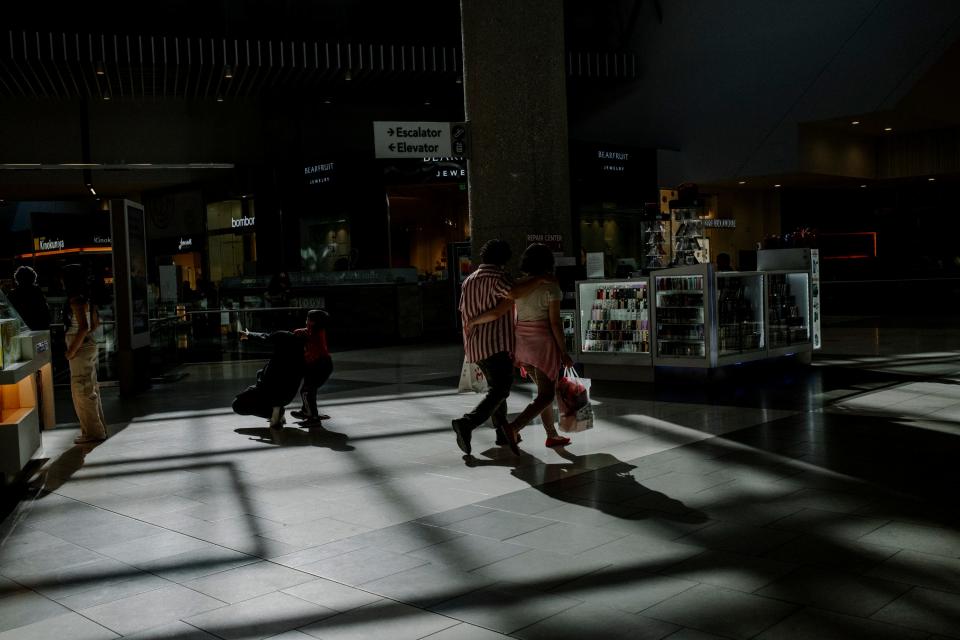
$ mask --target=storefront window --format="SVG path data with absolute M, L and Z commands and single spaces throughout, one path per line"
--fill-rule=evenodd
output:
M 257 251 L 256 242 L 256 219 L 253 199 L 241 199 L 211 203 L 207 205 L 208 240 L 207 245 L 210 281 L 218 283 L 226 278 L 256 274 Z

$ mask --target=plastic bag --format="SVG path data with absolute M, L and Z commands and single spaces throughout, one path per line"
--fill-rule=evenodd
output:
M 485 393 L 488 389 L 488 383 L 480 367 L 475 363 L 469 362 L 465 357 L 461 371 L 458 388 L 458 392 L 467 392 L 472 391 L 476 393 Z
M 566 433 L 582 432 L 594 427 L 594 418 L 589 398 L 590 380 L 579 376 L 574 368 L 567 367 L 557 384 L 557 399 L 560 416 L 559 423 L 560 430 Z

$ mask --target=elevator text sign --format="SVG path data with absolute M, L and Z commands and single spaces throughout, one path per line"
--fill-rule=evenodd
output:
M 373 122 L 375 149 L 375 157 L 380 158 L 421 158 L 429 156 L 451 156 L 451 125 L 447 122 L 400 122 L 379 121 Z

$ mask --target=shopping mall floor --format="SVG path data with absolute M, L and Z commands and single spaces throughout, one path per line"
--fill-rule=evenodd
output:
M 494 446 L 494 432 L 483 427 L 474 434 L 474 458 L 461 456 L 449 423 L 478 399 L 455 391 L 463 351 L 453 346 L 402 347 L 336 353 L 336 373 L 321 395 L 321 405 L 331 417 L 323 430 L 286 429 L 276 438 L 261 420 L 231 414 L 231 397 L 249 382 L 256 364 L 190 365 L 185 377 L 123 402 L 106 390 L 112 438 L 92 450 L 70 445 L 77 429 L 58 429 L 44 434 L 46 464 L 7 515 L 0 530 L 0 640 L 134 638 L 412 639 L 597 638 L 704 640 L 712 638 L 895 639 L 960 637 L 960 521 L 957 497 L 960 451 L 960 333 L 955 321 L 835 319 L 823 330 L 827 343 L 810 368 L 745 370 L 731 380 L 594 384 L 596 426 L 562 450 L 546 449 L 538 424 L 526 428 L 520 458 Z M 509 402 L 515 411 L 532 392 L 521 385 Z

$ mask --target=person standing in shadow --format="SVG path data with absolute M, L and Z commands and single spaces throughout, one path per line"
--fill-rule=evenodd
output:
M 37 284 L 37 273 L 30 266 L 21 266 L 14 272 L 14 279 L 17 287 L 8 295 L 8 299 L 29 329 L 35 331 L 50 329 L 50 311 L 45 296 Z
M 97 378 L 98 346 L 93 335 L 100 324 L 98 309 L 91 299 L 91 290 L 84 268 L 78 264 L 69 264 L 63 268 L 63 283 L 67 298 L 63 315 L 65 328 L 66 358 L 69 364 L 71 380 L 71 393 L 81 432 L 74 441 L 77 445 L 104 441 L 107 437 L 106 422 L 103 412 L 99 386 Z

